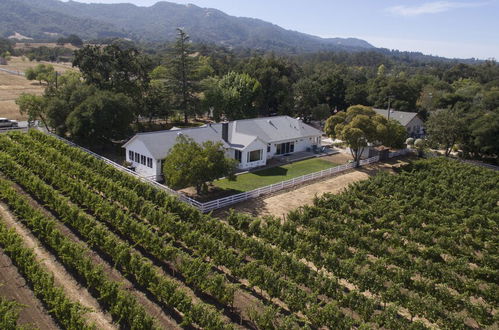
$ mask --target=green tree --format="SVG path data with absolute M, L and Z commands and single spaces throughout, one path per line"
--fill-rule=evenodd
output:
M 449 155 L 454 145 L 462 140 L 467 125 L 463 119 L 463 113 L 449 109 L 444 110 L 440 110 L 431 114 L 426 124 L 427 132 L 430 140 L 433 144 L 437 144 L 441 146 L 445 149 L 445 156 Z
M 331 115 L 331 111 L 330 107 L 326 104 L 320 104 L 311 109 L 311 116 L 313 120 L 321 121 L 326 119 Z
M 205 97 L 203 101 L 205 108 L 213 109 L 213 116 L 217 121 L 223 116 L 230 120 L 255 117 L 256 113 L 255 105 L 261 91 L 261 85 L 256 79 L 252 78 L 247 74 L 240 74 L 232 71 L 219 79 L 216 78 L 205 80 L 207 87 L 205 93 Z
M 494 111 L 490 111 L 480 116 L 471 124 L 470 131 L 473 145 L 479 152 L 483 156 L 488 156 L 495 157 L 499 156 L 499 108 Z
M 197 143 L 192 139 L 183 135 L 179 135 L 176 143 L 165 158 L 163 168 L 163 174 L 167 185 L 175 189 L 178 189 L 190 186 L 194 186 L 199 195 L 206 186 L 206 183 L 225 176 L 233 179 L 236 166 L 236 161 L 225 157 L 225 152 L 222 143 L 209 141 L 205 142 L 201 145 Z
M 197 70 L 197 61 L 192 50 L 189 41 L 189 37 L 182 29 L 178 28 L 177 31 L 177 39 L 174 45 L 172 54 L 169 63 L 168 71 L 169 75 L 169 86 L 173 93 L 175 99 L 175 103 L 178 109 L 184 113 L 184 123 L 188 124 L 188 118 L 195 114 L 196 106 L 198 99 L 196 93 L 198 89 Z
M 65 135 L 68 131 L 67 122 L 67 117 L 83 102 L 97 91 L 97 86 L 86 84 L 82 81 L 80 73 L 75 71 L 67 71 L 58 77 L 58 87 L 54 88 L 46 89 L 45 96 L 47 100 L 47 113 L 49 124 L 52 128 L 54 128 L 57 134 Z
M 319 83 L 315 80 L 310 77 L 304 77 L 299 80 L 293 85 L 294 99 L 294 103 L 295 109 L 294 113 L 300 117 L 305 121 L 309 121 L 312 115 L 313 109 L 318 106 L 319 102 L 319 97 L 318 92 L 320 88 Z
M 124 94 L 97 90 L 94 94 L 89 96 L 70 113 L 66 121 L 66 125 L 72 138 L 86 143 L 101 142 L 113 139 L 122 139 L 129 133 L 130 125 L 133 119 L 133 104 L 129 97 Z
M 268 116 L 272 114 L 292 114 L 294 102 L 293 85 L 298 79 L 299 67 L 287 58 L 272 56 L 255 56 L 240 64 L 240 71 L 247 73 L 252 77 L 258 80 L 262 88 L 262 92 L 258 102 L 257 107 L 260 111 L 260 115 Z
M 482 101 L 482 108 L 485 110 L 495 110 L 499 109 L 499 86 L 498 86 L 484 93 Z
M 49 84 L 55 81 L 55 74 L 56 74 L 53 66 L 49 64 L 37 64 L 34 68 L 30 68 L 26 69 L 25 73 L 25 77 L 29 80 L 35 80 L 39 81 L 40 85 L 43 81 Z
M 136 48 L 124 48 L 116 44 L 112 44 L 104 47 L 92 45 L 88 45 L 74 52 L 73 66 L 78 67 L 86 83 L 92 84 L 103 90 L 111 90 L 126 94 L 131 97 L 137 96 L 143 89 L 142 87 L 148 83 L 150 65 L 148 60 Z
M 151 123 L 153 118 L 158 117 L 164 119 L 166 122 L 170 116 L 173 112 L 173 96 L 165 81 L 160 79 L 155 79 L 150 81 L 148 88 L 146 90 L 144 98 L 144 109 L 143 114 L 149 119 L 149 123 Z
M 92 45 L 88 45 L 74 52 L 73 66 L 78 67 L 84 80 L 88 84 L 93 85 L 102 90 L 112 91 L 116 93 L 122 93 L 128 96 L 134 104 L 134 117 L 138 123 L 139 116 L 144 114 L 146 108 L 145 103 L 145 98 L 150 81 L 149 72 L 152 67 L 150 58 L 140 53 L 138 49 L 125 45 L 115 43 L 104 47 Z
M 16 99 L 16 103 L 19 107 L 21 115 L 28 115 L 28 122 L 33 122 L 40 119 L 48 130 L 49 127 L 47 123 L 47 115 L 46 100 L 43 96 L 39 96 L 30 94 L 23 93 Z
M 405 129 L 395 121 L 389 121 L 381 115 L 376 114 L 370 107 L 358 105 L 349 107 L 346 112 L 340 112 L 328 118 L 326 122 L 325 129 L 326 134 L 331 137 L 340 139 L 347 143 L 350 148 L 353 158 L 357 165 L 364 150 L 368 143 L 374 144 L 378 143 L 382 143 L 386 146 L 393 147 L 402 147 L 406 137 Z

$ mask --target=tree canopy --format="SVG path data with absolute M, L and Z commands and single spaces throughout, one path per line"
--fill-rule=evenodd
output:
M 236 161 L 225 157 L 225 151 L 221 143 L 209 141 L 199 144 L 192 139 L 183 135 L 179 135 L 175 145 L 173 146 L 164 160 L 163 171 L 164 179 L 168 186 L 177 189 L 194 186 L 199 195 L 206 187 L 206 183 L 225 176 L 233 179 L 237 162 Z
M 463 113 L 458 111 L 454 111 L 450 109 L 442 110 L 432 113 L 427 123 L 427 132 L 432 143 L 439 145 L 445 149 L 445 155 L 448 156 L 455 144 L 463 139 L 465 132 L 465 126 L 466 124 L 463 117 Z
M 365 148 L 370 144 L 376 144 L 380 143 L 389 147 L 401 147 L 406 138 L 406 129 L 397 122 L 393 120 L 388 121 L 385 117 L 379 115 L 369 107 L 360 105 L 348 107 L 347 112 L 340 112 L 328 118 L 326 122 L 325 129 L 326 134 L 330 137 L 340 139 L 346 142 L 350 148 L 354 160 L 357 164 Z
M 56 73 L 53 66 L 49 64 L 45 64 L 41 63 L 34 66 L 36 67 L 31 68 L 27 68 L 25 71 L 25 75 L 26 79 L 31 80 L 35 80 L 39 81 L 40 85 L 43 81 L 48 84 L 54 82 L 56 78 Z
M 232 71 L 219 79 L 215 78 L 205 80 L 206 89 L 205 90 L 205 97 L 203 102 L 208 109 L 213 111 L 213 119 L 218 120 L 223 117 L 229 120 L 233 120 L 247 118 L 256 117 L 256 103 L 261 92 L 261 86 L 259 82 L 247 74 L 240 74 Z
M 168 129 L 174 121 L 183 120 L 185 124 L 194 119 L 238 119 L 258 116 L 287 115 L 301 118 L 305 121 L 324 120 L 334 113 L 341 113 L 349 107 L 358 104 L 386 109 L 388 105 L 395 110 L 417 112 L 424 121 L 442 110 L 451 110 L 466 122 L 463 134 L 456 145 L 465 157 L 497 157 L 494 145 L 489 143 L 494 132 L 496 113 L 499 103 L 499 65 L 494 61 L 472 61 L 468 63 L 416 56 L 409 57 L 403 52 L 322 52 L 297 56 L 272 54 L 193 43 L 185 31 L 179 28 L 176 42 L 169 44 L 135 44 L 131 41 L 111 40 L 109 45 L 83 47 L 75 52 L 73 64 L 79 69 L 82 77 L 70 84 L 64 83 L 62 76 L 57 79 L 59 87 L 53 84 L 55 75 L 45 64 L 26 72 L 28 78 L 47 83 L 43 111 L 47 124 L 61 134 L 69 134 L 66 119 L 85 98 L 93 94 L 92 88 L 127 95 L 133 104 L 133 130 L 141 131 L 161 125 Z M 40 47 L 27 50 L 13 48 L 10 41 L 0 40 L 1 50 L 38 59 L 49 57 L 54 60 L 68 56 L 54 49 Z M 403 132 L 397 124 L 387 123 L 384 141 L 398 141 Z
M 70 113 L 66 120 L 68 131 L 74 139 L 88 143 L 103 141 L 114 139 L 122 139 L 127 137 L 131 123 L 133 119 L 133 110 L 132 103 L 129 97 L 121 93 L 115 93 L 107 91 L 96 90 L 93 94 L 89 96 Z

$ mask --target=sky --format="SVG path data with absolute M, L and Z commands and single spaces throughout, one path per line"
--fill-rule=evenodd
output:
M 456 58 L 499 59 L 499 0 L 450 0 L 446 1 L 418 0 L 250 0 L 171 0 L 170 2 L 185 4 L 191 3 L 201 7 L 215 8 L 231 15 L 258 18 L 278 25 L 284 28 L 324 37 L 356 37 L 367 41 L 376 47 L 412 51 L 420 51 L 425 54 Z M 75 0 L 81 2 L 120 3 L 127 2 L 142 6 L 150 6 L 158 0 Z

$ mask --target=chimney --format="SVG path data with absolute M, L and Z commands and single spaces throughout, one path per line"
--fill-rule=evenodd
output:
M 222 122 L 222 138 L 225 142 L 229 143 L 228 139 L 229 123 L 227 122 Z

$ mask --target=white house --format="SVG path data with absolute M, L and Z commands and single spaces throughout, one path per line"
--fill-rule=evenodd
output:
M 398 121 L 401 125 L 405 127 L 409 136 L 418 137 L 424 134 L 424 122 L 421 120 L 416 112 L 406 112 L 400 111 L 390 110 L 390 118 Z M 384 109 L 380 109 L 372 108 L 376 113 L 385 117 L 388 117 L 388 110 Z
M 126 158 L 140 175 L 157 179 L 161 177 L 162 162 L 180 134 L 191 138 L 198 143 L 208 141 L 221 142 L 226 150 L 227 156 L 238 160 L 240 169 L 246 169 L 266 165 L 267 160 L 275 156 L 304 151 L 320 146 L 322 132 L 304 123 L 300 120 L 285 116 L 270 117 L 240 120 L 228 122 L 204 125 L 196 128 L 176 129 L 145 133 L 138 133 L 122 146 L 126 149 Z

